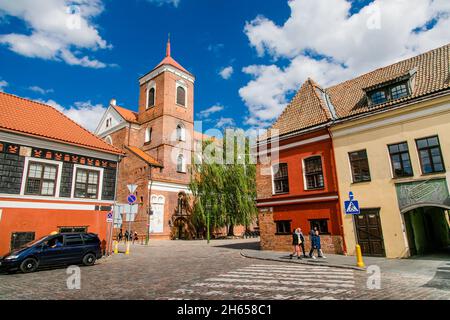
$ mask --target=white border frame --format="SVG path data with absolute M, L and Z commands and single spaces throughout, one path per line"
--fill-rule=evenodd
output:
M 102 168 L 88 166 L 76 164 L 74 165 L 72 181 L 71 195 L 71 199 L 78 200 L 91 200 L 89 201 L 101 200 L 102 196 L 103 186 L 103 181 L 104 169 Z M 76 177 L 76 173 L 78 169 L 82 169 L 92 171 L 99 171 L 100 175 L 99 175 L 98 196 L 96 199 L 81 198 L 77 198 L 74 196 L 75 190 Z
M 60 196 L 60 188 L 61 184 L 62 172 L 63 162 L 56 161 L 52 160 L 36 158 L 29 157 L 25 157 L 25 163 L 23 171 L 20 194 L 21 196 L 25 196 L 25 190 L 27 178 L 28 178 L 29 164 L 30 160 L 32 162 L 48 164 L 54 165 L 58 166 L 57 178 L 55 188 L 55 192 L 54 196 L 42 195 L 44 196 L 36 195 L 29 195 L 27 196 L 32 196 L 38 198 L 44 197 L 59 198 Z

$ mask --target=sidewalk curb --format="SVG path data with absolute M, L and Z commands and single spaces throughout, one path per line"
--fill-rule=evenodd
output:
M 274 258 L 269 258 L 257 257 L 246 254 L 241 249 L 240 254 L 243 258 L 253 259 L 267 261 L 272 261 L 286 263 L 296 264 L 300 264 L 312 266 L 323 266 L 333 268 L 350 269 L 358 271 L 366 271 L 366 268 L 362 268 L 354 266 L 349 266 L 332 264 L 317 262 L 311 262 L 300 260 L 301 261 L 295 260 L 286 260 L 286 261 Z

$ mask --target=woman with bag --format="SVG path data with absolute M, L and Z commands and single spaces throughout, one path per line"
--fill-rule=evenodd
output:
M 300 228 L 297 228 L 293 233 L 293 241 L 292 243 L 294 251 L 291 255 L 290 253 L 290 259 L 292 259 L 295 254 L 297 255 L 298 259 L 301 259 L 300 252 L 300 244 L 302 243 L 300 235 Z

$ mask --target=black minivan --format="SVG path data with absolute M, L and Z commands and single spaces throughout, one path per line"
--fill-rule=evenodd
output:
M 87 266 L 91 266 L 95 264 L 96 260 L 102 258 L 101 244 L 100 240 L 96 234 L 88 233 L 68 233 L 66 234 L 59 234 L 47 236 L 35 241 L 31 242 L 20 249 L 12 252 L 0 259 L 0 271 L 13 272 L 19 270 L 25 273 L 34 272 L 40 267 L 48 267 L 64 265 L 79 264 L 83 264 Z

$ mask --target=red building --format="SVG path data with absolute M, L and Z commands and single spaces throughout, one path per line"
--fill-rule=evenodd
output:
M 56 232 L 70 232 L 74 231 L 91 232 L 98 234 L 105 246 L 108 241 L 106 215 L 114 203 L 118 162 L 122 156 L 122 151 L 108 144 L 80 126 L 52 107 L 8 94 L 0 93 L 0 256 L 20 247 L 28 242 Z
M 342 229 L 336 172 L 332 141 L 328 128 L 335 114 L 333 106 L 324 91 L 317 85 L 310 78 L 302 87 L 269 131 L 269 135 L 258 142 L 259 158 L 257 169 L 257 183 L 260 232 L 261 232 L 261 249 L 285 251 L 292 249 L 292 239 L 291 234 L 296 228 L 301 227 L 307 241 L 309 232 L 313 226 L 318 226 L 321 234 L 321 241 L 324 252 L 337 253 L 345 252 Z M 309 240 L 305 245 L 309 250 Z

